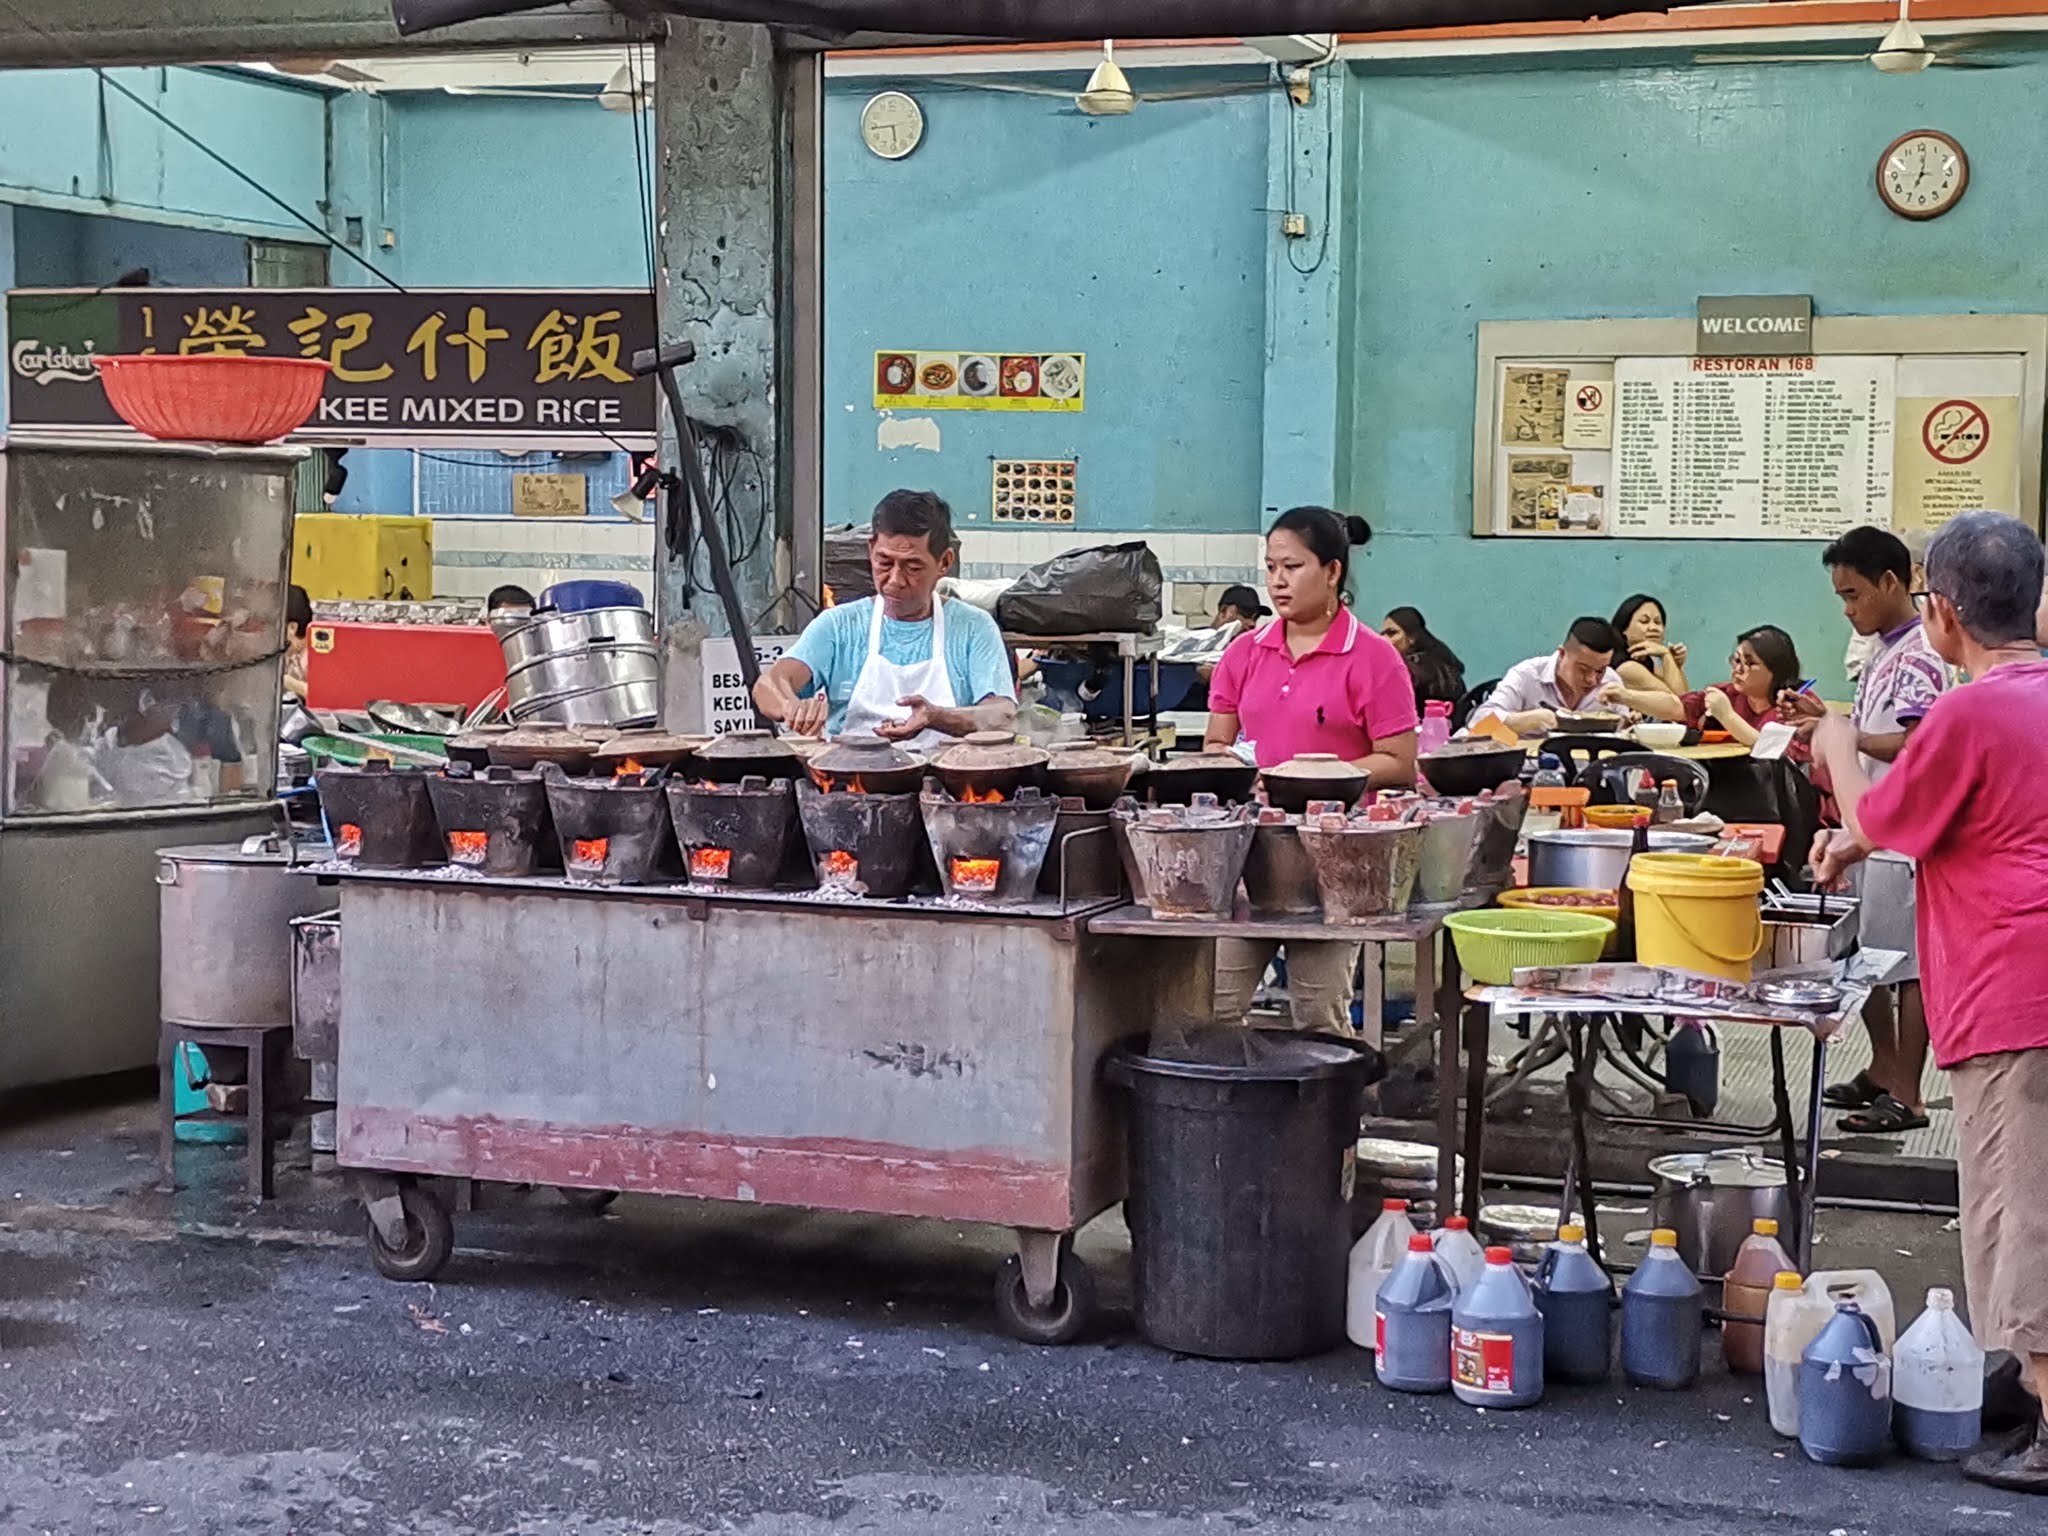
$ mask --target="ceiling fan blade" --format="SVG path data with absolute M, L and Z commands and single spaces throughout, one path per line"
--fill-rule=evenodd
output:
M 1156 92 L 1143 91 L 1136 93 L 1139 102 L 1159 102 L 1214 99 L 1271 92 L 1279 88 L 1274 81 L 1266 81 L 1234 83 Z
M 1961 54 L 1942 54 L 1937 52 L 1931 61 L 1932 65 L 1976 69 L 1996 69 L 2008 67 L 2007 61 L 1973 57 Z
M 1827 62 L 1866 62 L 1870 56 L 1866 53 L 1822 54 L 1818 53 L 1778 54 L 1724 52 L 1695 54 L 1694 63 L 1709 65 L 1755 64 L 1759 63 L 1792 64 Z
M 1078 94 L 1076 90 L 1054 86 L 1000 81 L 978 76 L 961 77 L 934 77 L 930 84 L 961 90 L 1071 100 Z

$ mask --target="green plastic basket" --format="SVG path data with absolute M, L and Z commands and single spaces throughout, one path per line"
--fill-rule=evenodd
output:
M 393 757 L 402 764 L 419 762 L 418 758 L 407 756 L 408 752 L 429 754 L 435 758 L 444 758 L 447 738 L 439 736 L 388 733 L 379 735 L 342 738 L 316 734 L 305 737 L 300 744 L 313 760 L 316 768 L 331 763 L 346 767 L 360 766 L 371 755 Z M 398 747 L 398 754 L 376 752 L 375 747 Z
M 1469 977 L 1485 985 L 1507 985 L 1518 968 L 1589 964 L 1599 960 L 1616 923 L 1606 918 L 1581 912 L 1535 909 L 1485 909 L 1450 914 L 1444 924 L 1452 932 L 1459 962 Z

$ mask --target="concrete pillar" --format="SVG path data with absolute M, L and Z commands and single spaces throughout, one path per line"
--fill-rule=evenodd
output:
M 690 339 L 698 358 L 678 375 L 685 402 L 699 427 L 733 432 L 748 449 L 729 491 L 739 543 L 753 548 L 734 570 L 746 618 L 757 632 L 787 632 L 811 612 L 788 593 L 817 591 L 817 376 L 821 365 L 817 269 L 819 57 L 778 53 L 764 27 L 675 19 L 657 52 L 655 99 L 658 308 L 664 340 Z M 701 559 L 688 566 L 663 548 L 658 561 L 659 612 L 666 640 L 669 724 L 686 728 L 701 717 L 698 681 L 702 638 L 728 631 Z

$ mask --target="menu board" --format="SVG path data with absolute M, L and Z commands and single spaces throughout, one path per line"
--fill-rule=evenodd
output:
M 1613 533 L 1635 537 L 1828 539 L 1864 522 L 1884 526 L 1891 522 L 1896 357 L 1887 356 L 1815 356 L 1775 358 L 1618 358 L 1614 364 Z

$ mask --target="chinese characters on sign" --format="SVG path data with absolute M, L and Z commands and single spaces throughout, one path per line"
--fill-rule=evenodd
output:
M 108 291 L 19 291 L 8 294 L 8 417 L 11 431 L 122 429 L 97 380 L 92 356 L 125 353 L 294 357 L 326 360 L 333 368 L 319 410 L 295 440 L 379 442 L 495 438 L 536 446 L 652 446 L 657 431 L 654 381 L 633 378 L 624 361 L 655 342 L 652 296 L 643 290 L 230 290 L 129 289 Z

